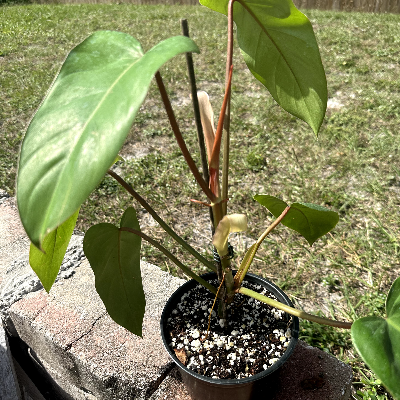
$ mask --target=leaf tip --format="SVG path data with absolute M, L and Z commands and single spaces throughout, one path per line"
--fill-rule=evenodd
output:
M 52 286 L 51 284 L 50 286 L 44 285 L 42 283 L 44 290 L 45 288 L 45 290 L 48 295 Z

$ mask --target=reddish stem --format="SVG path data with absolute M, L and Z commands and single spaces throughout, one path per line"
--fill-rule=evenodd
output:
M 222 171 L 222 198 L 228 198 L 228 185 L 229 163 L 230 141 L 230 97 L 229 97 L 226 110 L 224 121 L 224 127 L 225 131 L 224 140 L 223 164 Z M 236 0 L 230 0 L 228 6 L 228 31 L 227 54 L 226 67 L 225 88 L 227 90 L 230 71 L 233 64 L 233 5 Z M 227 215 L 227 204 L 223 204 L 222 211 L 223 215 Z
M 220 149 L 222 134 L 223 129 L 224 117 L 229 96 L 230 95 L 232 75 L 233 66 L 231 66 L 230 69 L 227 86 L 220 114 L 216 132 L 212 154 L 210 162 L 210 166 L 215 167 L 218 165 Z
M 228 34 L 227 51 L 226 72 L 226 76 L 225 80 L 226 88 L 228 87 L 228 83 L 230 70 L 232 65 L 233 65 L 233 5 L 236 0 L 230 0 L 228 6 Z
M 196 180 L 207 197 L 214 203 L 217 199 L 200 173 L 195 163 L 188 150 L 184 140 L 181 133 L 177 122 L 170 102 L 163 82 L 161 76 L 158 71 L 155 76 L 159 89 L 170 123 L 171 127 L 173 131 L 178 144 L 187 163 Z
M 228 86 L 226 90 L 220 114 L 213 147 L 211 156 L 210 161 L 209 169 L 210 175 L 210 187 L 215 196 L 218 197 L 219 195 L 219 165 L 220 151 L 222 136 L 223 127 L 226 109 L 230 95 L 232 75 L 233 66 L 231 66 L 228 81 Z

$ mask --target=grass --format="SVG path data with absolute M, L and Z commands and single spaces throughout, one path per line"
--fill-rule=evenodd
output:
M 302 201 L 324 205 L 340 213 L 341 219 L 335 230 L 310 247 L 298 236 L 281 227 L 269 238 L 259 254 L 252 271 L 276 281 L 293 298 L 298 307 L 321 314 L 347 319 L 384 313 L 384 296 L 394 279 L 400 274 L 399 245 L 400 142 L 398 138 L 400 103 L 400 56 L 399 15 L 311 11 L 306 13 L 313 23 L 327 75 L 331 104 L 317 140 L 308 126 L 281 110 L 248 72 L 236 47 L 234 62 L 233 104 L 230 211 L 248 213 L 251 229 L 234 240 L 237 253 L 241 255 L 249 241 L 256 238 L 271 219 L 269 214 L 252 200 L 252 194 L 263 193 L 275 195 L 289 202 Z M 224 61 L 226 18 L 200 7 L 169 6 L 86 5 L 37 5 L 0 7 L 0 99 L 0 187 L 14 195 L 18 151 L 25 129 L 69 50 L 96 29 L 122 30 L 138 38 L 146 50 L 168 36 L 180 34 L 180 18 L 188 18 L 192 37 L 203 52 L 194 59 L 199 88 L 208 91 L 215 111 L 219 109 L 223 94 Z M 178 233 L 211 258 L 208 210 L 189 202 L 189 198 L 205 200 L 190 175 L 173 139 L 157 91 L 153 86 L 121 152 L 126 161 L 116 164 L 126 178 Z M 301 335 L 305 340 L 351 364 L 355 375 L 356 399 L 390 399 L 378 381 L 368 370 L 353 350 L 348 333 L 303 322 Z M 95 222 L 118 222 L 123 210 L 133 202 L 110 177 L 106 177 L 82 207 L 77 227 L 84 231 Z M 195 130 L 189 96 L 184 57 L 179 57 L 162 68 L 162 72 L 188 145 L 198 162 Z M 182 260 L 185 256 L 143 210 L 138 210 L 144 231 L 159 240 Z M 176 274 L 180 274 L 164 257 L 145 244 L 142 252 L 146 259 Z M 199 272 L 200 266 L 190 261 L 192 267 Z

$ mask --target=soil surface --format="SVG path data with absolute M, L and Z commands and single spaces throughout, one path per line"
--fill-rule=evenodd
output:
M 251 376 L 266 370 L 276 362 L 285 352 L 291 340 L 291 317 L 284 312 L 252 298 L 241 294 L 236 295 L 233 303 L 229 306 L 228 323 L 217 316 L 217 303 L 212 311 L 214 295 L 202 286 L 200 285 L 183 295 L 168 321 L 167 326 L 171 339 L 170 345 L 179 360 L 188 368 L 199 374 L 216 379 L 239 379 Z M 243 286 L 268 296 L 276 300 L 276 297 L 260 285 L 245 282 Z M 218 287 L 218 281 L 210 281 L 214 286 Z M 211 317 L 210 330 L 208 328 L 210 313 Z

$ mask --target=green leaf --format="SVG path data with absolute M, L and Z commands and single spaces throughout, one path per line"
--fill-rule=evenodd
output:
M 253 74 L 269 91 L 274 98 L 285 110 L 308 123 L 317 135 L 325 114 L 327 102 L 327 88 L 326 79 L 318 47 L 312 27 L 307 17 L 296 8 L 291 0 L 237 0 L 234 4 L 233 17 L 237 27 L 238 42 L 247 65 Z M 216 11 L 227 15 L 228 0 L 199 0 L 202 4 Z
M 122 156 L 118 155 L 117 155 L 112 164 L 113 166 L 116 162 L 121 161 L 125 161 L 125 160 Z
M 290 207 L 289 211 L 283 219 L 282 224 L 300 233 L 308 242 L 311 245 L 319 238 L 327 233 L 335 227 L 339 219 L 339 217 L 337 213 L 321 206 L 308 203 L 293 203 Z M 266 195 L 256 195 L 254 199 L 269 210 L 277 219 L 288 205 L 285 202 L 272 196 Z
M 140 257 L 141 237 L 126 231 L 122 231 L 114 225 L 107 223 L 102 223 L 91 227 L 86 233 L 83 242 L 83 248 L 95 275 L 95 286 L 111 318 L 117 323 L 138 336 L 142 336 L 142 325 L 145 308 L 145 299 L 140 270 Z M 128 208 L 123 215 L 120 226 L 138 230 L 140 229 L 134 208 Z
M 273 196 L 267 195 L 256 195 L 255 194 L 254 199 L 255 200 L 263 206 L 267 208 L 276 218 L 279 217 L 288 205 L 288 204 L 280 199 Z
M 46 291 L 49 292 L 57 276 L 76 223 L 79 212 L 79 208 L 75 213 L 57 228 L 45 237 L 42 246 L 43 252 L 31 243 L 29 255 L 29 262 L 32 268 L 37 275 Z
M 99 183 L 116 157 L 129 131 L 135 116 L 146 95 L 153 76 L 162 65 L 177 54 L 187 52 L 197 52 L 198 48 L 191 39 L 183 36 L 173 37 L 160 43 L 144 54 L 139 42 L 128 34 L 108 31 L 97 31 L 70 52 L 48 94 L 29 125 L 21 149 L 17 182 L 17 199 L 21 220 L 30 239 L 37 247 L 41 247 L 44 237 L 74 213 Z
M 391 316 L 399 315 L 400 311 L 400 278 L 397 278 L 393 284 L 388 294 L 386 301 L 386 310 L 388 317 L 393 317 Z
M 397 278 L 393 284 L 389 292 L 386 303 L 386 307 L 387 319 L 372 316 L 360 318 L 353 323 L 351 331 L 353 343 L 356 349 L 366 363 L 382 382 L 395 399 L 400 399 L 400 278 Z

